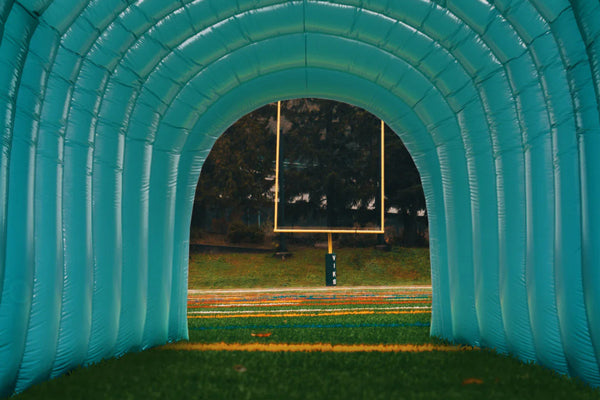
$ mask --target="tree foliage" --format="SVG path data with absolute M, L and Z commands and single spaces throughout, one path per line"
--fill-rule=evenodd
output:
M 426 204 L 420 177 L 417 169 L 408 151 L 402 142 L 395 133 L 388 129 L 386 133 L 386 169 L 390 172 L 386 174 L 386 207 L 392 207 L 396 209 L 400 220 L 404 228 L 403 245 L 409 246 L 422 245 L 423 239 L 420 235 L 418 221 L 418 212 L 425 211 L 426 218 Z
M 360 225 L 379 222 L 380 142 L 380 120 L 365 110 L 343 103 L 317 99 L 299 99 L 282 102 L 282 147 L 283 169 L 281 186 L 283 190 L 285 219 L 292 224 L 320 221 L 330 227 Z M 197 189 L 193 222 L 209 215 L 226 225 L 233 220 L 244 220 L 245 215 L 272 209 L 274 180 L 276 104 L 270 104 L 245 116 L 227 130 L 215 144 L 204 164 Z M 397 135 L 388 128 L 386 132 L 386 209 L 395 208 L 405 228 L 404 244 L 415 245 L 417 238 L 417 212 L 425 209 L 425 201 L 418 172 L 408 152 Z
M 294 223 L 307 218 L 306 211 L 312 211 L 312 220 L 319 220 L 319 216 L 314 214 L 321 211 L 325 221 L 319 224 L 331 227 L 350 227 L 377 221 L 376 212 L 378 205 L 376 198 L 379 192 L 380 176 L 380 166 L 379 151 L 380 146 L 379 121 L 376 117 L 366 111 L 344 103 L 314 99 L 303 99 L 287 102 L 284 115 L 290 126 L 282 135 L 284 165 L 283 170 L 287 217 Z
M 251 213 L 272 204 L 272 192 L 275 149 L 275 135 L 272 126 L 275 109 L 271 104 L 243 117 L 228 129 L 216 142 L 204 163 L 196 191 L 193 220 L 193 224 L 213 212 L 219 219 L 242 219 L 245 214 Z

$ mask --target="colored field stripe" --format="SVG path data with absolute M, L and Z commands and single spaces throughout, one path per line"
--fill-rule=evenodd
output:
M 189 305 L 188 308 L 198 309 L 201 308 L 214 308 L 237 307 L 268 307 L 286 305 L 290 305 L 303 306 L 307 305 L 316 306 L 328 306 L 351 305 L 358 305 L 362 304 L 367 305 L 378 305 L 401 304 L 414 304 L 431 303 L 431 300 L 413 300 L 391 301 L 365 301 L 358 300 L 354 301 L 347 301 L 329 302 L 325 303 L 321 302 L 312 302 L 302 301 L 294 302 L 290 301 L 274 302 L 244 302 L 218 303 L 206 305 Z
M 328 306 L 343 305 L 364 304 L 366 305 L 371 304 L 375 305 L 380 304 L 418 304 L 431 303 L 431 299 L 419 300 L 421 299 L 401 300 L 369 300 L 351 299 L 332 301 L 315 300 L 309 301 L 301 301 L 285 300 L 276 301 L 269 299 L 270 300 L 265 300 L 238 302 L 230 302 L 222 301 L 210 303 L 190 302 L 187 307 L 194 308 L 206 308 L 229 307 L 251 307 L 267 305 L 268 306 L 274 306 L 278 304 L 295 306 L 316 305 L 324 305 Z
M 386 292 L 370 293 L 357 291 L 355 292 L 333 293 L 324 292 L 316 294 L 296 293 L 274 294 L 253 292 L 244 295 L 216 294 L 218 293 L 199 295 L 199 294 L 187 296 L 191 298 L 207 299 L 214 298 L 245 299 L 258 297 L 269 298 L 306 298 L 310 299 L 323 298 L 366 297 L 364 298 L 378 297 L 430 297 L 432 292 L 426 291 L 421 291 L 417 292 L 413 291 L 407 292 Z
M 252 314 L 258 315 L 265 314 L 302 313 L 329 312 L 332 316 L 342 312 L 355 314 L 356 309 L 371 311 L 378 306 L 382 306 L 378 311 L 391 309 L 384 306 L 405 305 L 407 309 L 420 309 L 419 305 L 430 306 L 431 302 L 431 292 L 429 288 L 420 288 L 416 289 L 378 288 L 374 290 L 363 290 L 347 289 L 343 290 L 326 288 L 310 292 L 306 292 L 270 290 L 214 291 L 199 293 L 191 293 L 188 302 L 189 313 L 195 316 L 208 313 L 237 314 L 243 315 Z M 212 310 L 221 310 L 216 312 Z
M 427 300 L 431 299 L 431 296 L 425 295 L 401 295 L 369 296 L 355 295 L 351 296 L 347 295 L 341 296 L 301 296 L 295 295 L 293 296 L 275 296 L 277 297 L 267 296 L 229 297 L 218 296 L 220 297 L 190 297 L 189 299 L 196 303 L 206 303 L 231 302 L 242 302 L 265 301 L 293 301 L 297 302 L 304 301 L 347 301 L 351 300 L 364 301 L 381 301 L 386 300 L 390 301 L 407 300 Z
M 359 291 L 354 292 L 334 293 L 323 292 L 315 294 L 303 293 L 285 293 L 281 294 L 263 293 L 255 292 L 242 295 L 235 294 L 235 295 L 225 293 L 221 294 L 216 293 L 199 295 L 199 294 L 187 296 L 190 298 L 234 298 L 243 299 L 255 297 L 286 298 L 294 297 L 301 298 L 332 298 L 355 297 L 391 297 L 408 296 L 412 297 L 417 296 L 430 296 L 432 292 L 426 291 L 406 291 L 402 292 L 382 291 L 375 293 L 371 293 Z
M 188 319 L 229 318 L 267 317 L 311 317 L 330 316 L 353 315 L 393 314 L 420 314 L 431 313 L 431 309 L 407 310 L 382 311 L 376 310 L 367 310 L 361 309 L 361 311 L 341 311 L 337 312 L 299 313 L 294 311 L 277 314 L 276 313 L 270 314 L 265 312 L 257 313 L 253 313 L 247 312 L 243 314 L 216 314 L 188 315 Z
M 403 310 L 432 309 L 428 306 L 415 306 L 413 307 L 403 306 L 401 307 L 371 307 L 349 308 L 332 308 L 320 309 L 316 308 L 294 309 L 263 310 L 254 311 L 244 310 L 227 310 L 219 311 L 215 310 L 207 311 L 190 311 L 188 315 L 205 315 L 228 314 L 249 314 L 272 313 L 282 313 L 293 312 L 297 313 L 304 312 L 327 312 L 350 311 L 354 311 L 363 310 L 367 311 L 384 310 Z
M 449 352 L 455 352 L 479 350 L 479 348 L 464 346 L 459 346 L 424 344 L 420 345 L 408 344 L 368 344 L 346 345 L 333 345 L 328 343 L 300 344 L 278 343 L 221 343 L 177 343 L 159 347 L 163 350 L 194 351 L 242 351 L 281 352 L 328 352 L 345 353 L 368 352 L 430 352 L 434 351 Z
M 414 285 L 412 286 L 386 286 L 374 287 L 368 286 L 346 287 L 329 287 L 313 288 L 315 287 L 305 288 L 300 287 L 292 288 L 267 288 L 245 289 L 192 289 L 188 291 L 189 296 L 199 294 L 199 295 L 232 293 L 236 294 L 261 293 L 269 292 L 273 293 L 298 292 L 302 293 L 311 292 L 343 292 L 366 291 L 370 292 L 385 291 L 392 291 L 423 290 L 432 291 L 432 285 Z
M 338 291 L 323 291 L 310 293 L 308 292 L 286 292 L 280 293 L 267 291 L 259 291 L 232 293 L 225 291 L 220 291 L 197 293 L 189 293 L 188 298 L 217 298 L 246 299 L 255 297 L 272 298 L 289 298 L 293 297 L 302 298 L 332 298 L 355 297 L 389 297 L 408 296 L 412 297 L 419 296 L 431 296 L 431 290 L 411 290 L 407 291 L 391 290 L 366 291 L 362 290 L 347 290 L 342 292 Z
M 391 323 L 387 324 L 381 323 L 347 324 L 338 323 L 330 324 L 295 324 L 273 325 L 240 325 L 218 326 L 211 326 L 189 327 L 188 330 L 197 330 L 201 331 L 214 330 L 262 330 L 285 329 L 307 329 L 342 328 L 387 328 L 410 327 L 430 327 L 430 323 L 416 322 L 414 323 Z

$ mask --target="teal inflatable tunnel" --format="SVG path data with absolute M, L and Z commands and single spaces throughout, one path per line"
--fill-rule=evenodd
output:
M 600 2 L 592 0 L 2 0 L 0 10 L 0 395 L 9 395 L 80 366 L 187 337 L 186 304 L 189 229 L 194 192 L 202 164 L 218 136 L 242 115 L 278 99 L 317 97 L 352 103 L 380 116 L 404 141 L 420 171 L 427 201 L 430 225 L 433 302 L 431 334 L 454 342 L 485 346 L 600 386 Z

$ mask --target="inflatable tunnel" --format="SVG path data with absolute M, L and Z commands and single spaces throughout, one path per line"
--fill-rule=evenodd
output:
M 3 0 L 0 5 L 0 395 L 5 396 L 87 364 L 187 337 L 186 304 L 189 225 L 195 188 L 202 165 L 216 138 L 241 116 L 265 104 L 282 99 L 317 97 L 352 103 L 380 116 L 402 138 L 420 171 L 427 202 L 430 226 L 433 303 L 431 334 L 456 342 L 492 348 L 599 385 L 600 372 L 600 3 L 595 0 Z

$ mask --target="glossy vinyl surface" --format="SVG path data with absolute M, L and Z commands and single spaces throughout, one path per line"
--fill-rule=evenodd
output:
M 432 334 L 457 342 L 490 347 L 583 379 L 594 386 L 600 383 L 600 181 L 600 4 L 597 0 L 445 0 L 138 0 L 5 0 L 0 3 L 0 363 L 0 395 L 7 395 L 85 364 L 187 337 L 186 303 L 189 228 L 195 187 L 203 163 L 218 136 L 241 116 L 265 104 L 281 99 L 318 97 L 353 103 L 379 116 L 403 139 L 420 171 L 428 206 L 433 292 Z

